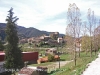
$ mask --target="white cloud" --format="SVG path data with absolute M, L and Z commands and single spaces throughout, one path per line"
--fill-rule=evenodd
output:
M 1 0 L 0 7 L 0 22 L 5 22 L 5 19 L 8 13 L 7 11 L 12 7 L 14 8 L 15 16 L 19 16 L 17 17 L 19 18 L 18 25 L 21 25 L 27 27 L 34 27 L 38 29 L 50 31 L 58 31 L 62 33 L 65 33 L 66 26 L 67 26 L 65 17 L 67 17 L 66 14 L 64 18 L 59 19 L 55 18 L 55 16 L 59 15 L 64 12 L 66 12 L 67 15 L 67 11 L 69 4 L 70 3 L 74 3 L 79 7 L 81 12 L 82 12 L 82 19 L 86 20 L 87 12 L 88 8 L 90 8 L 96 12 L 94 13 L 98 16 L 99 16 L 100 8 L 99 10 L 100 5 L 100 1 L 98 0 L 9 0 L 11 1 L 5 0 Z M 52 21 L 50 20 L 46 20 L 51 17 Z
M 40 26 L 39 29 L 41 30 L 45 30 L 50 32 L 54 31 L 52 32 L 59 32 L 60 30 L 60 33 L 65 33 L 66 25 L 66 20 L 64 19 L 59 19 L 51 23 L 48 23 L 48 25 Z
M 60 30 L 60 33 L 65 33 L 65 30 L 66 26 L 62 25 L 62 26 L 58 24 L 54 23 L 56 24 L 50 24 L 43 27 L 42 26 L 42 30 L 45 30 L 51 32 L 59 32 Z

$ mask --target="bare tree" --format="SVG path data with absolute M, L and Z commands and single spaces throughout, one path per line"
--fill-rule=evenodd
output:
M 82 31 L 83 35 L 82 33 L 83 36 L 87 35 L 87 22 L 85 22 L 87 21 L 83 22 L 82 27 L 83 28 Z
M 73 36 L 71 29 L 72 29 L 68 23 L 66 30 L 66 36 L 67 44 L 67 48 L 70 48 L 72 51 L 71 47 L 72 49 L 74 44 L 73 41 L 74 41 Z
M 78 43 L 79 53 L 79 58 L 80 56 L 80 47 L 81 37 L 80 39 L 81 29 L 82 23 L 80 18 L 79 18 L 77 23 L 76 30 L 76 34 L 78 39 Z
M 77 32 L 76 34 L 77 30 L 77 25 L 79 24 L 80 16 L 80 11 L 78 7 L 77 7 L 75 3 L 71 4 L 69 4 L 68 12 L 67 13 L 68 19 L 69 25 L 68 23 L 70 30 L 70 32 L 72 36 L 74 39 L 74 55 L 75 67 L 76 65 L 76 40 L 75 40 L 77 36 Z
M 87 54 L 87 52 L 89 48 L 89 38 L 87 34 L 87 22 L 85 22 L 87 21 L 83 22 L 82 27 L 82 39 L 81 46 L 82 50 L 86 52 L 86 56 Z
M 89 26 L 88 27 L 89 33 L 90 39 L 91 37 L 90 50 L 90 57 L 92 57 L 92 53 L 93 45 L 93 36 L 92 38 L 94 29 L 95 20 L 94 15 L 94 11 L 91 11 L 90 7 L 88 10 L 88 17 L 87 15 Z
M 92 21 L 93 27 L 93 44 L 94 48 L 93 48 L 95 52 L 95 56 L 96 55 L 97 45 L 97 39 L 95 34 L 96 34 L 95 28 L 96 29 L 97 28 L 96 19 L 95 14 L 94 16 L 94 12 L 93 10 L 92 14 L 93 12 L 92 19 L 93 23 Z
M 100 19 L 98 23 L 96 26 L 95 30 L 94 30 L 95 42 L 95 49 L 98 50 L 99 50 L 100 46 Z M 95 52 L 96 54 L 96 51 Z

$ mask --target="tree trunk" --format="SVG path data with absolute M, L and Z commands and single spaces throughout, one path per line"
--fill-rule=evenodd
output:
M 76 45 L 75 43 L 75 47 L 74 56 L 74 61 L 76 67 Z
M 95 56 L 96 54 L 96 48 L 95 50 Z
M 92 38 L 91 40 L 91 44 L 90 53 L 90 57 L 92 57 Z
M 86 50 L 86 56 L 87 54 L 87 48 Z
M 79 58 L 80 56 L 80 42 L 79 44 Z

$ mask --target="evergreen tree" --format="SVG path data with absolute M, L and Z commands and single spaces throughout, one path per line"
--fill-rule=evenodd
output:
M 4 47 L 1 40 L 0 41 L 0 51 L 3 51 L 4 49 Z
M 18 38 L 17 32 L 16 21 L 19 19 L 17 17 L 13 17 L 14 11 L 13 13 L 13 8 L 12 8 L 8 11 L 9 13 L 6 20 L 7 21 L 6 34 L 6 39 L 8 44 L 7 44 L 5 52 L 5 65 L 4 65 L 6 69 L 10 70 L 8 69 L 12 70 L 10 69 L 14 70 L 14 74 L 15 72 L 15 71 L 22 68 L 24 64 L 22 58 L 22 54 L 20 48 L 18 47 L 18 43 L 19 39 Z

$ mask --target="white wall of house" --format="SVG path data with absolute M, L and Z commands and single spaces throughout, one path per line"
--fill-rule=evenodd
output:
M 62 43 L 63 39 L 61 38 L 59 38 L 57 39 L 58 43 Z

